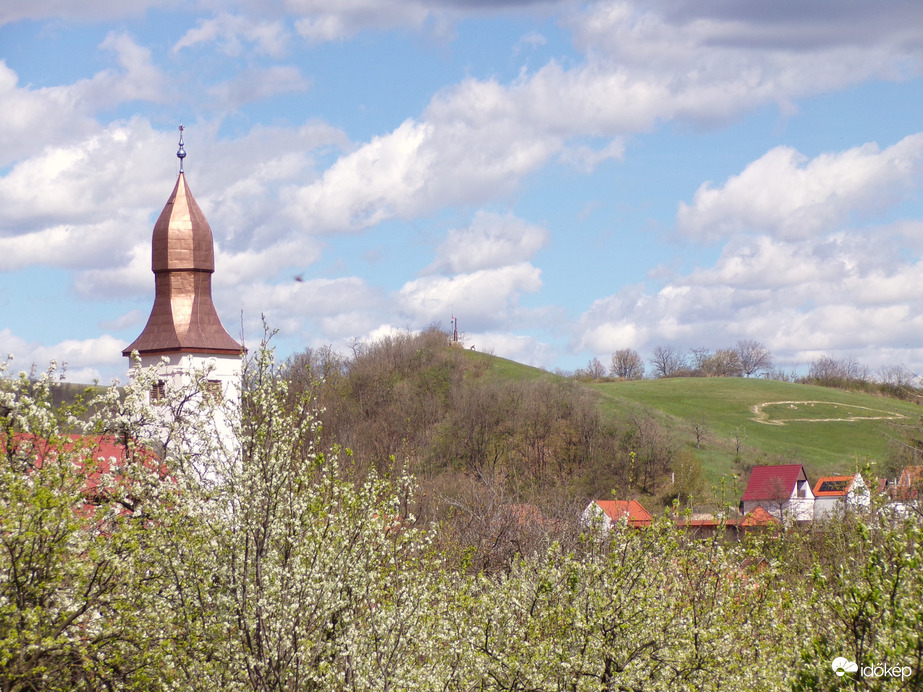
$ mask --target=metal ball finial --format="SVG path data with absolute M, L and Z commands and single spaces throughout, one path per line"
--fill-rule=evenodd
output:
M 184 145 L 183 136 L 184 126 L 180 123 L 179 129 L 180 133 L 179 142 L 179 148 L 177 152 L 177 156 L 180 161 L 180 172 L 183 173 L 183 160 L 187 154 L 184 149 Z

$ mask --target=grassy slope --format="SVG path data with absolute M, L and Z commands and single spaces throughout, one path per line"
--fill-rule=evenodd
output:
M 679 378 L 671 379 L 600 383 L 591 386 L 599 393 L 603 416 L 626 419 L 637 411 L 650 411 L 682 442 L 692 448 L 695 441 L 693 421 L 703 421 L 709 434 L 695 454 L 700 459 L 706 486 L 715 488 L 724 476 L 737 475 L 740 483 L 745 481 L 745 470 L 733 460 L 736 455 L 735 434 L 739 429 L 742 440 L 741 458 L 744 464 L 777 463 L 804 463 L 812 483 L 820 475 L 848 473 L 868 460 L 883 460 L 887 455 L 889 421 L 871 419 L 878 412 L 906 416 L 905 421 L 919 421 L 923 408 L 915 404 L 856 392 L 756 379 L 724 378 Z M 519 381 L 556 376 L 545 371 L 491 355 L 465 350 L 465 358 L 484 364 L 490 377 Z M 805 401 L 828 402 L 845 407 L 864 419 L 850 422 L 803 420 L 819 411 L 823 417 L 835 417 L 841 411 L 828 405 L 802 406 L 792 409 L 787 404 L 766 409 L 769 420 L 783 425 L 755 421 L 754 405 L 779 401 Z M 64 398 L 69 400 L 82 385 L 68 385 L 73 388 Z
M 740 466 L 735 464 L 735 433 L 739 428 L 742 438 L 742 461 L 748 464 L 789 462 L 804 464 L 812 483 L 818 475 L 849 473 L 867 460 L 883 460 L 887 453 L 889 420 L 874 420 L 875 416 L 904 416 L 904 422 L 918 420 L 923 410 L 918 405 L 856 392 L 849 392 L 820 387 L 754 379 L 724 378 L 683 378 L 679 379 L 603 383 L 593 386 L 601 393 L 603 412 L 609 415 L 621 416 L 641 405 L 654 411 L 680 438 L 694 444 L 693 420 L 700 419 L 711 433 L 696 453 L 701 461 L 706 484 L 713 487 L 727 474 L 743 474 Z M 766 409 L 768 419 L 776 424 L 757 422 L 753 408 L 756 404 L 779 402 L 831 402 L 813 405 L 785 404 Z M 862 419 L 855 421 L 806 421 L 816 413 L 817 417 L 828 418 L 851 415 Z

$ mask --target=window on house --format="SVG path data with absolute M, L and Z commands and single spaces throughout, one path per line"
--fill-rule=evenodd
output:
M 206 393 L 211 397 L 217 401 L 221 401 L 223 394 L 221 381 L 217 380 L 208 380 L 206 384 Z
M 150 397 L 151 402 L 160 401 L 165 397 L 165 381 L 160 380 L 153 385 L 151 390 Z

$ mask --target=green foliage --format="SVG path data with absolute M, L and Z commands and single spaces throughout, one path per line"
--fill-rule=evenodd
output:
M 907 669 L 903 679 L 868 676 L 852 682 L 870 689 L 920 689 L 923 598 L 920 522 L 875 514 L 826 524 L 813 534 L 796 530 L 747 534 L 744 541 L 695 540 L 664 514 L 643 530 L 617 528 L 607 535 L 518 543 L 500 568 L 477 563 L 480 548 L 473 544 L 450 545 L 443 525 L 421 521 L 410 511 L 418 490 L 409 474 L 346 473 L 353 457 L 345 448 L 323 446 L 312 392 L 298 392 L 265 345 L 246 367 L 241 405 L 203 395 L 207 372 L 152 410 L 145 399 L 155 373 L 141 371 L 122 395 L 113 389 L 92 403 L 88 420 L 49 402 L 52 376 L 0 379 L 0 418 L 3 454 L 0 481 L 0 689 L 7 690 L 733 690 L 840 689 L 844 684 L 830 665 L 840 655 L 863 665 Z M 553 421 L 580 421 L 559 389 L 548 388 L 534 405 L 554 409 Z M 124 446 L 125 456 L 106 464 L 95 459 L 98 435 L 111 435 Z M 514 434 L 511 446 L 564 434 L 555 427 Z M 680 453 L 674 460 L 690 484 L 696 475 L 696 459 Z M 530 514 L 507 512 L 508 519 L 540 522 Z M 547 524 L 547 537 L 567 533 Z

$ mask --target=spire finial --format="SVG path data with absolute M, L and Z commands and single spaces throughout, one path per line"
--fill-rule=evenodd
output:
M 179 142 L 179 148 L 177 152 L 177 156 L 180 161 L 180 173 L 184 172 L 183 171 L 183 160 L 187 154 L 184 149 L 184 145 L 183 136 L 184 127 L 181 123 L 178 128 L 180 133 Z

